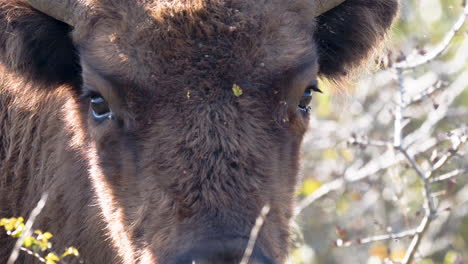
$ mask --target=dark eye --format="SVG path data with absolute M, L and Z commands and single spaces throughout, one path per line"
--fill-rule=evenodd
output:
M 298 106 L 300 110 L 307 111 L 307 113 L 310 109 L 309 104 L 311 103 L 312 97 L 312 93 L 315 92 L 322 93 L 322 92 L 318 87 L 318 82 L 316 81 L 314 81 L 306 88 L 302 97 L 300 101 Z
M 95 119 L 100 120 L 111 117 L 111 112 L 107 103 L 104 98 L 100 95 L 96 94 L 91 97 L 90 102 L 91 100 L 91 106 L 92 114 Z

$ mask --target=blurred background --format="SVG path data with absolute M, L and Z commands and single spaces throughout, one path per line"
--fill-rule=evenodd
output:
M 321 87 L 324 93 L 315 95 L 313 106 L 313 115 L 303 149 L 302 183 L 298 191 L 298 206 L 295 224 L 295 247 L 289 263 L 303 264 L 366 263 L 370 264 L 389 263 L 455 264 L 468 262 L 468 145 L 467 141 L 468 127 L 468 23 L 462 21 L 464 0 L 403 0 L 399 19 L 390 35 L 378 62 L 380 69 L 371 73 L 364 74 L 350 87 L 339 90 L 324 82 Z M 393 146 L 399 133 L 402 138 L 401 147 L 409 154 L 409 158 Z M 433 202 L 434 212 L 427 211 L 429 199 Z M 421 65 L 414 67 L 405 67 L 410 63 L 420 61 Z M 439 56 L 427 61 L 435 55 L 434 51 L 440 51 L 447 46 Z M 418 170 L 428 177 L 424 180 Z M 401 123 L 402 130 L 394 130 Z M 417 233 L 421 239 L 413 239 Z

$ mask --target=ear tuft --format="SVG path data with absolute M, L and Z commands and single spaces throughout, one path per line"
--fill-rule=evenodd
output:
M 0 61 L 7 69 L 20 75 L 28 81 L 34 80 L 35 83 L 51 84 L 74 83 L 79 82 L 79 77 L 80 67 L 76 50 L 69 35 L 71 28 L 66 24 L 45 15 L 31 8 L 27 3 L 17 0 L 0 1 Z
M 348 0 L 335 8 L 323 14 L 317 18 L 318 28 L 315 36 L 318 46 L 320 69 L 320 74 L 327 78 L 334 80 L 339 80 L 344 79 L 349 75 L 365 61 L 384 38 L 394 19 L 398 10 L 398 0 Z

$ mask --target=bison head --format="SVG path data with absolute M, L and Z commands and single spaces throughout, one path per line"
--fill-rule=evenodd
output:
M 265 204 L 271 207 L 254 248 L 251 263 L 284 263 L 288 251 L 294 192 L 297 181 L 299 150 L 308 122 L 311 92 L 317 91 L 317 77 L 340 79 L 362 62 L 383 37 L 397 11 L 397 0 L 290 0 L 190 0 L 73 0 L 27 0 L 33 8 L 22 22 L 27 26 L 18 47 L 6 55 L 10 67 L 44 87 L 68 85 L 76 96 L 76 119 L 82 121 L 73 133 L 82 133 L 86 140 L 77 143 L 84 152 L 89 168 L 88 174 L 100 212 L 95 221 L 103 222 L 119 261 L 126 263 L 238 263 L 242 257 L 253 225 Z

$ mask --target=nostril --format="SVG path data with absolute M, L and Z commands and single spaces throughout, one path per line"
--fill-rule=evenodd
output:
M 240 261 L 232 261 L 214 260 L 196 260 L 186 263 L 189 264 L 238 264 L 242 262 Z M 271 264 L 274 262 L 267 262 L 255 260 L 251 260 L 247 263 L 250 264 Z
M 214 240 L 197 242 L 195 247 L 191 248 L 175 258 L 175 261 L 170 263 L 181 264 L 239 264 L 242 259 L 247 241 L 246 239 L 233 239 L 235 240 L 224 241 Z M 255 247 L 250 259 L 249 264 L 276 264 L 270 258 L 269 259 L 259 247 Z
M 239 166 L 237 162 L 231 162 L 230 164 L 231 168 L 236 169 L 238 169 Z
M 193 260 L 186 263 L 188 264 L 237 264 L 241 263 L 241 259 L 237 258 L 212 258 L 210 259 L 201 259 Z M 273 262 L 264 260 L 254 259 L 253 258 L 249 260 L 248 264 L 273 264 Z
M 179 264 L 240 264 L 240 258 L 231 252 L 208 252 L 194 251 L 196 252 L 191 252 L 181 259 L 180 259 L 175 263 Z

